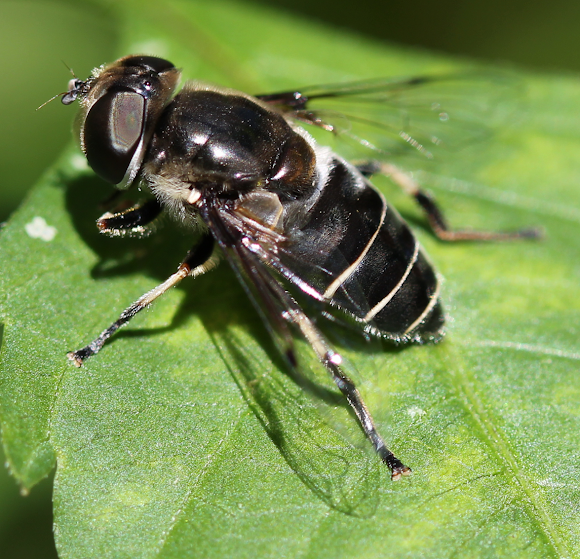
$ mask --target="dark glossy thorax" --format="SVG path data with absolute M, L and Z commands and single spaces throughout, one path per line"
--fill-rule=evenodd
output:
M 245 96 L 208 89 L 198 89 L 187 87 L 167 106 L 156 125 L 147 156 L 147 173 L 151 175 L 178 174 L 182 180 L 195 182 L 197 189 L 215 188 L 217 192 L 225 193 L 235 188 L 238 195 L 250 189 L 263 188 L 290 195 L 293 190 L 308 190 L 313 182 L 313 155 L 310 147 L 305 140 L 294 131 L 282 115 Z

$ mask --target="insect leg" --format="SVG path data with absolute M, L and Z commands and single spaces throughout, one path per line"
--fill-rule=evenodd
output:
M 97 226 L 100 232 L 113 236 L 119 236 L 127 234 L 132 235 L 143 235 L 147 233 L 145 226 L 149 224 L 161 213 L 162 209 L 161 205 L 157 200 L 151 199 L 142 204 L 134 206 L 124 211 L 115 213 L 107 212 L 97 220 Z
M 345 397 L 355 413 L 366 436 L 370 441 L 381 459 L 391 470 L 393 480 L 398 480 L 404 475 L 409 475 L 412 471 L 400 461 L 389 449 L 377 430 L 371 415 L 353 381 L 345 374 L 340 366 L 342 359 L 340 354 L 331 349 L 325 338 L 295 300 L 271 274 L 268 269 L 250 262 L 257 256 L 246 251 L 240 253 L 238 249 L 239 262 L 253 284 L 257 289 L 251 290 L 254 298 L 259 297 L 268 309 L 283 309 L 276 318 L 277 322 L 280 316 L 286 322 L 296 325 L 304 337 L 309 343 L 320 361 L 332 377 L 336 385 Z M 263 316 L 267 323 L 275 328 L 285 342 L 284 354 L 292 367 L 297 368 L 297 362 L 292 344 L 285 327 L 272 321 L 272 313 Z M 263 253 L 261 260 L 268 261 L 267 256 Z M 261 250 L 254 246 L 255 251 Z
M 501 231 L 455 230 L 451 229 L 446 220 L 443 213 L 432 196 L 421 188 L 409 175 L 394 165 L 390 164 L 371 161 L 356 166 L 363 175 L 368 176 L 376 173 L 380 173 L 388 177 L 405 192 L 414 198 L 425 214 L 433 233 L 440 239 L 446 241 L 498 241 L 542 237 L 543 233 L 540 228 L 529 228 L 513 231 Z
M 290 314 L 290 320 L 295 323 L 313 348 L 318 358 L 331 375 L 336 385 L 345 397 L 355 413 L 365 434 L 372 444 L 381 459 L 391 470 L 393 480 L 398 480 L 404 475 L 409 475 L 412 471 L 400 461 L 388 448 L 377 430 L 371 415 L 354 383 L 341 369 L 342 358 L 340 354 L 331 349 L 324 337 L 304 312 L 295 303 L 295 307 Z
M 196 277 L 213 268 L 217 263 L 218 259 L 214 249 L 214 241 L 212 235 L 206 234 L 195 247 L 190 250 L 178 268 L 178 270 L 162 283 L 144 295 L 123 311 L 117 320 L 113 323 L 88 345 L 74 352 L 70 352 L 66 355 L 79 368 L 87 358 L 97 353 L 105 343 L 120 327 L 124 325 L 139 312 L 151 304 L 154 300 L 188 276 Z

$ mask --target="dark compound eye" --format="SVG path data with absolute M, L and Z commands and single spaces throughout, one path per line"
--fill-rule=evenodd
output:
M 114 184 L 118 184 L 122 182 L 128 170 L 143 135 L 145 116 L 145 99 L 139 94 L 128 91 L 118 91 L 108 93 L 97 101 L 90 110 L 85 121 L 84 132 L 84 144 L 88 162 L 95 172 L 104 179 Z
M 161 73 L 174 68 L 174 65 L 170 62 L 161 58 L 150 56 L 133 56 L 125 58 L 121 62 L 122 67 L 131 67 L 135 66 L 151 70 L 157 73 Z

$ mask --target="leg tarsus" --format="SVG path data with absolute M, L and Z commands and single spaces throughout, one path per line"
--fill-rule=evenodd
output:
M 524 239 L 535 239 L 542 238 L 544 234 L 542 229 L 535 227 L 512 231 L 500 231 L 456 230 L 450 228 L 443 213 L 434 199 L 430 194 L 421 189 L 417 182 L 409 175 L 394 165 L 373 161 L 359 163 L 357 167 L 364 176 L 380 173 L 388 177 L 405 192 L 414 198 L 422 209 L 434 234 L 441 240 L 449 242 L 466 241 L 500 241 Z
M 401 463 L 401 466 L 399 467 L 392 468 L 391 479 L 393 481 L 399 481 L 402 477 L 406 477 L 412 474 L 412 470 L 408 467 Z
M 388 466 L 391 471 L 391 479 L 394 481 L 398 481 L 404 476 L 409 476 L 412 472 L 411 468 L 405 465 L 389 450 L 385 447 L 384 447 L 378 451 L 378 452 L 383 462 Z
M 533 238 L 539 238 L 543 237 L 541 228 L 528 228 L 520 230 L 510 231 L 498 231 L 458 230 L 453 230 L 449 227 L 445 218 L 441 210 L 431 195 L 421 189 L 417 189 L 413 194 L 414 198 L 423 210 L 435 235 L 441 240 L 450 242 L 463 241 L 500 241 Z
M 98 350 L 95 351 L 90 345 L 74 352 L 68 352 L 67 356 L 73 363 L 77 367 L 81 367 L 84 361 L 89 357 L 95 354 Z

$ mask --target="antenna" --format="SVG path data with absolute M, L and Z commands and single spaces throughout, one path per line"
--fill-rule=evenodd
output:
M 68 91 L 62 92 L 55 95 L 48 100 L 41 104 L 36 110 L 37 111 L 39 110 L 52 101 L 58 97 L 64 96 L 65 95 L 71 91 L 69 89 Z M 61 61 L 64 65 L 69 71 L 72 75 L 75 80 L 77 79 L 77 78 L 72 68 L 67 65 L 62 59 Z

